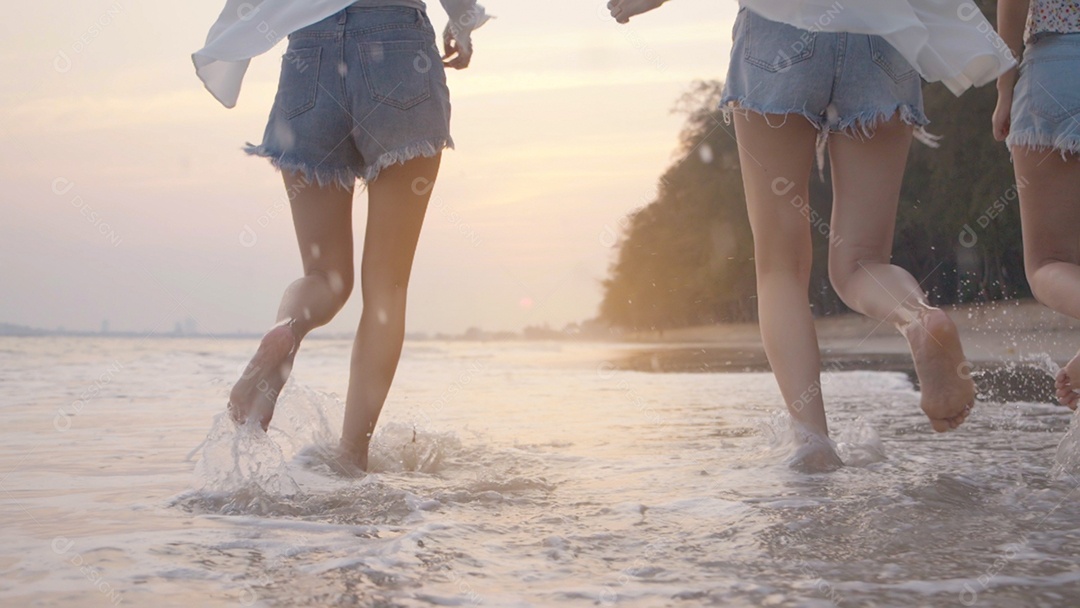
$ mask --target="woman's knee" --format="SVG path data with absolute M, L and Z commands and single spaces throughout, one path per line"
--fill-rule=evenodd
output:
M 362 296 L 365 309 L 376 309 L 382 311 L 382 316 L 403 316 L 407 300 L 407 284 L 396 282 L 380 282 L 364 279 L 362 283 Z
M 833 248 L 829 253 L 828 271 L 830 282 L 837 294 L 846 302 L 850 289 L 851 279 L 867 265 L 874 264 L 891 264 L 890 256 L 879 251 L 877 247 L 855 247 L 847 245 L 840 245 Z
M 828 265 L 828 274 L 830 282 L 835 292 L 843 299 L 845 299 L 845 295 L 848 290 L 849 281 L 857 267 L 848 260 L 838 260 L 835 255 L 830 257 Z
M 1025 256 L 1025 273 L 1030 288 L 1035 299 L 1044 305 L 1048 305 L 1047 299 L 1049 291 L 1056 280 L 1053 275 L 1056 270 L 1052 267 L 1061 264 L 1071 264 L 1075 265 L 1075 261 L 1061 259 L 1057 257 L 1041 256 L 1037 257 L 1031 256 Z
M 333 298 L 336 307 L 339 311 L 347 302 L 354 288 L 354 273 L 351 266 L 344 264 L 323 268 L 309 270 L 307 275 L 317 277 L 324 282 Z

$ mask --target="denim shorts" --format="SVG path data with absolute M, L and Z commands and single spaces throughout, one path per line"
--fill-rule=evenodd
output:
M 278 90 L 261 145 L 247 144 L 247 153 L 269 158 L 278 169 L 297 172 L 321 185 L 337 184 L 350 189 L 357 178 L 371 183 L 383 168 L 423 156 L 432 157 L 453 144 L 449 131 L 451 109 L 443 64 L 435 42 L 435 32 L 425 12 L 414 8 L 351 6 L 334 15 L 291 34 L 283 60 Z
M 898 115 L 903 122 L 918 127 L 917 136 L 927 143 L 932 143 L 921 127 L 929 123 L 923 109 L 921 77 L 905 58 L 881 37 L 861 34 L 814 32 L 770 20 L 744 8 L 739 11 L 735 22 L 731 60 L 720 106 L 730 115 L 732 108 L 740 108 L 762 114 L 783 115 L 797 114 L 804 117 L 819 130 L 819 154 L 830 132 L 842 132 L 850 135 L 871 136 L 875 126 Z
M 1044 150 L 1056 150 L 1066 154 L 1080 154 L 1080 33 L 1064 34 L 1045 34 L 1026 49 L 1020 69 L 1020 75 L 1014 90 L 1010 131 L 1006 143 L 1011 148 L 1018 146 Z

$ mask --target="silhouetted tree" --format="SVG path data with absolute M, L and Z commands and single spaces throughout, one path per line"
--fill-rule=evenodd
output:
M 733 127 L 725 123 L 718 106 L 722 88 L 721 82 L 695 82 L 674 108 L 688 117 L 678 143 L 677 161 L 660 177 L 656 200 L 629 217 L 604 289 L 600 318 L 610 324 L 631 329 L 663 329 L 698 324 L 748 321 L 757 318 L 752 239 L 746 210 Z M 990 135 L 990 117 L 996 98 L 992 85 L 969 91 L 958 99 L 939 83 L 924 87 L 926 113 L 934 122 L 928 130 L 942 137 L 939 149 L 914 144 L 903 184 L 894 243 L 894 262 L 914 273 L 935 302 L 941 304 L 1030 296 L 1023 272 L 1018 202 L 1007 150 Z M 815 230 L 810 302 L 817 315 L 847 311 L 829 284 L 827 270 L 828 237 Z M 812 179 L 810 207 L 826 219 L 831 213 L 831 187 L 827 166 L 822 180 Z M 980 3 L 993 22 L 993 5 Z

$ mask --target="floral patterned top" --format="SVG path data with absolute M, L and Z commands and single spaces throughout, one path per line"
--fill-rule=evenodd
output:
M 1025 41 L 1029 44 L 1035 41 L 1044 34 L 1053 33 L 1080 33 L 1080 0 L 1031 0 L 1025 35 Z

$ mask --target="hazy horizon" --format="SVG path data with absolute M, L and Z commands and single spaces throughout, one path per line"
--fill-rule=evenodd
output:
M 301 272 L 281 178 L 265 160 L 246 157 L 241 144 L 260 139 L 276 85 L 282 45 L 253 61 L 237 109 L 225 110 L 202 88 L 191 67 L 189 54 L 200 47 L 223 2 L 201 0 L 185 5 L 144 5 L 112 0 L 60 5 L 56 1 L 24 6 L 20 27 L 8 20 L 0 66 L 5 80 L 2 165 L 4 221 L 0 223 L 0 283 L 8 287 L 0 304 L 0 323 L 95 332 L 106 319 L 112 331 L 172 331 L 176 322 L 190 318 L 206 333 L 258 332 L 271 325 L 282 289 Z M 409 333 L 459 333 L 473 326 L 496 332 L 546 323 L 555 328 L 594 317 L 621 218 L 651 200 L 658 177 L 672 160 L 683 118 L 669 111 L 693 79 L 721 79 L 726 71 L 736 2 L 678 1 L 622 27 L 608 19 L 601 0 L 555 0 L 543 4 L 484 1 L 496 19 L 475 34 L 476 54 L 470 70 L 449 73 L 454 110 L 452 130 L 458 150 L 447 152 L 419 248 L 410 291 Z M 359 319 L 359 292 L 327 330 L 349 332 Z M 354 221 L 359 236 L 366 217 L 364 195 L 358 191 Z M 439 30 L 446 19 L 437 3 L 428 4 Z

